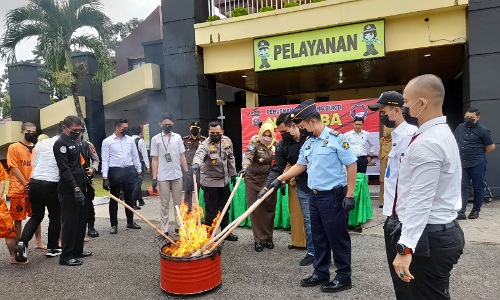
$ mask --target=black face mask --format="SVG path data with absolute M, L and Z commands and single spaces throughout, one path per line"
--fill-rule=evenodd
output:
M 466 127 L 471 128 L 469 127 L 474 127 L 476 125 L 475 120 L 475 119 L 465 117 L 464 119 L 464 123 Z
M 77 140 L 79 138 L 80 134 L 79 132 L 75 132 L 71 131 L 69 134 L 69 137 L 73 140 Z
M 222 138 L 222 134 L 210 134 L 210 138 L 211 142 L 216 143 L 220 142 Z
M 170 133 L 172 131 L 173 127 L 172 125 L 167 125 L 162 127 L 162 131 L 166 134 Z
M 411 125 L 418 126 L 418 119 L 419 118 L 410 116 L 409 111 L 409 107 L 403 106 L 402 109 L 402 115 L 404 119 L 407 123 Z
M 380 123 L 388 128 L 394 128 L 395 126 L 395 120 L 389 120 L 389 116 L 387 115 L 381 115 L 380 118 Z
M 300 132 L 302 136 L 311 137 L 313 136 L 313 132 L 311 132 L 307 131 L 304 127 L 303 129 L 300 129 Z
M 191 133 L 193 136 L 197 136 L 200 132 L 200 130 L 198 129 L 191 129 Z
M 27 139 L 25 140 L 31 143 L 35 143 L 37 140 L 37 134 L 35 133 L 29 133 L 29 132 L 24 134 L 24 138 Z
M 130 131 L 129 132 L 129 128 L 123 128 L 121 132 L 122 136 L 128 135 Z
M 286 132 L 282 134 L 281 135 L 283 139 L 283 140 L 288 141 L 292 141 L 294 138 L 294 136 L 288 132 Z

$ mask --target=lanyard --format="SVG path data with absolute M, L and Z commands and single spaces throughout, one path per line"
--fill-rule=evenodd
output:
M 167 154 L 168 153 L 169 153 L 167 148 L 168 145 L 169 147 L 170 142 L 170 138 L 172 137 L 169 137 L 168 141 L 167 146 L 165 145 L 164 140 L 162 135 L 161 138 L 163 144 Z

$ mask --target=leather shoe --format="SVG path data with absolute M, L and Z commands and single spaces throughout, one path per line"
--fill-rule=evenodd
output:
M 265 247 L 269 249 L 273 249 L 274 248 L 274 244 L 272 240 L 270 241 L 268 241 L 264 243 Z
M 87 232 L 88 236 L 89 236 L 93 238 L 98 237 L 99 235 L 99 233 L 94 229 L 96 228 L 89 228 L 88 230 L 88 234 Z
M 60 266 L 61 265 L 72 266 L 78 266 L 82 265 L 82 262 L 76 259 L 73 258 L 68 260 L 63 261 L 59 261 Z
M 76 258 L 80 258 L 92 256 L 93 253 L 91 252 L 83 252 L 80 254 L 75 256 Z
M 255 242 L 254 248 L 256 252 L 262 252 L 263 250 L 264 245 L 261 243 L 259 243 Z
M 353 288 L 351 283 L 347 284 L 344 284 L 340 282 L 337 280 L 333 280 L 333 281 L 327 284 L 322 285 L 321 287 L 321 291 L 327 293 L 334 293 L 349 289 Z
M 463 220 L 467 219 L 466 215 L 462 213 L 458 213 L 457 218 L 455 219 L 459 220 Z
M 133 209 L 137 210 L 141 210 L 141 207 L 136 205 L 135 206 L 134 204 Z
M 238 240 L 238 236 L 234 234 L 233 235 L 232 233 L 228 235 L 225 239 L 225 240 L 230 241 L 236 241 Z
M 468 217 L 468 219 L 475 219 L 479 218 L 479 212 L 477 211 L 471 211 L 471 212 Z
M 127 228 L 134 229 L 141 229 L 141 226 L 140 226 L 134 222 L 133 222 L 129 224 L 127 224 Z
M 117 226 L 111 226 L 110 233 L 111 234 L 116 234 L 117 232 Z
M 139 206 L 144 206 L 145 204 L 144 200 L 143 199 L 139 199 L 138 202 Z
M 300 283 L 301 286 L 305 287 L 309 287 L 316 286 L 321 284 L 325 284 L 329 282 L 329 278 L 323 278 L 319 277 L 315 274 L 314 274 L 309 277 L 301 280 Z

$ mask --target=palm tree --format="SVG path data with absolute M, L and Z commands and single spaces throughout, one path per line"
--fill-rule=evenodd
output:
M 65 82 L 70 87 L 78 117 L 82 120 L 85 129 L 85 124 L 81 107 L 78 99 L 77 86 L 79 75 L 85 66 L 72 64 L 71 57 L 72 52 L 84 50 L 89 50 L 94 53 L 98 64 L 98 68 L 94 77 L 95 81 L 102 82 L 112 77 L 114 72 L 114 67 L 109 52 L 104 43 L 108 37 L 111 20 L 103 13 L 100 0 L 30 0 L 28 5 L 9 11 L 6 16 L 6 30 L 0 41 L 0 56 L 11 63 L 16 61 L 15 48 L 21 41 L 33 37 L 37 37 L 37 47 L 45 64 L 53 74 L 61 83 Z M 87 34 L 76 36 L 75 32 L 83 27 L 90 27 L 97 31 L 98 37 Z M 88 138 L 86 133 L 83 138 Z

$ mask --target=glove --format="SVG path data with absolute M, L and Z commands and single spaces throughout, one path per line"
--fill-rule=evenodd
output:
M 268 189 L 272 188 L 276 191 L 281 188 L 286 186 L 280 181 L 281 180 L 276 179 L 270 183 L 267 187 L 268 187 Z
M 342 209 L 343 207 L 344 211 L 348 211 L 346 212 L 353 210 L 355 207 L 355 202 L 354 197 L 344 197 L 343 201 L 342 202 Z
M 110 190 L 110 186 L 109 181 L 108 179 L 104 179 L 103 182 L 103 188 L 104 190 L 108 191 Z
M 282 186 L 281 184 L 280 191 L 282 196 L 285 196 L 286 194 L 286 186 L 284 183 Z
M 80 189 L 79 191 L 75 191 L 74 193 L 77 204 L 83 207 L 85 202 L 85 197 L 82 191 Z
M 257 199 L 261 199 L 269 189 L 266 187 L 265 187 L 258 193 L 257 198 Z
M 152 182 L 152 189 L 154 193 L 158 193 L 157 186 L 157 179 L 153 179 Z
M 238 173 L 238 178 L 240 176 L 244 177 L 246 174 L 247 170 L 248 169 L 244 168 Z
M 236 182 L 236 176 L 231 176 L 230 181 L 233 186 L 235 186 Z
M 191 175 L 196 173 L 197 174 L 198 174 L 200 167 L 198 164 L 194 163 L 194 165 L 193 163 L 189 169 L 189 172 Z

